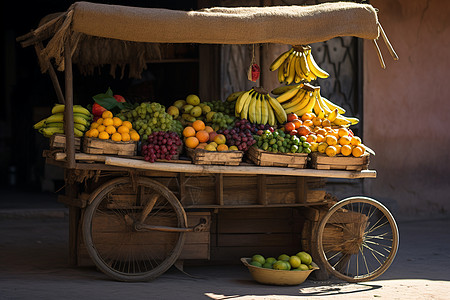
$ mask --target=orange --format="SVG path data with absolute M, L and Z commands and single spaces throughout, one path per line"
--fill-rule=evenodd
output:
M 205 126 L 205 129 L 204 130 L 209 133 L 214 131 L 212 127 L 210 126 Z
M 339 143 L 341 145 L 347 145 L 351 143 L 351 137 L 347 136 L 342 136 L 341 138 L 340 136 Z
M 104 132 L 106 128 L 106 126 L 104 125 L 99 125 L 97 128 L 98 131 L 100 132 Z
M 105 140 L 109 139 L 110 136 L 109 135 L 106 131 L 103 131 L 99 133 L 98 138 L 101 139 Z
M 132 128 L 132 123 L 128 121 L 124 121 L 123 120 L 122 125 L 127 127 L 127 128 L 131 130 Z
M 348 155 L 352 154 L 352 147 L 349 145 L 342 145 L 341 150 L 341 154 L 345 156 L 350 156 Z
M 113 126 L 117 128 L 118 127 L 122 125 L 123 123 L 123 122 L 120 118 L 116 117 L 114 117 L 112 118 L 113 122 Z
M 308 119 L 304 121 L 303 120 L 303 125 L 310 127 L 312 127 L 314 125 L 312 120 Z
M 347 136 L 349 136 L 349 132 L 346 128 L 342 128 L 342 127 L 338 129 L 338 133 L 340 137 Z
M 186 137 L 194 137 L 196 133 L 195 129 L 193 127 L 189 126 L 188 126 L 184 128 L 183 132 L 183 136 Z
M 318 143 L 323 142 L 325 138 L 324 135 L 321 134 L 317 134 L 317 141 Z
M 99 131 L 96 129 L 94 128 L 88 131 L 90 131 L 90 137 L 92 137 L 97 138 L 99 134 Z
M 325 118 L 322 122 L 322 126 L 325 127 L 330 127 L 331 125 L 331 124 L 330 120 L 326 119 Z
M 337 153 L 336 147 L 332 146 L 328 146 L 325 151 L 326 155 L 332 157 L 336 155 Z
M 140 138 L 139 134 L 135 131 L 131 131 L 130 134 L 130 136 L 131 140 L 135 141 L 139 141 L 140 139 Z
M 103 121 L 103 125 L 107 126 L 111 126 L 115 123 L 114 122 L 112 118 L 104 118 Z
M 306 120 L 311 120 L 315 117 L 317 116 L 315 114 L 311 112 L 312 113 L 306 113 L 301 116 L 301 120 L 304 122 Z
M 209 141 L 209 133 L 204 130 L 201 130 L 196 133 L 196 136 L 200 143 L 204 143 L 208 141 Z
M 199 143 L 199 145 L 195 148 L 198 149 L 205 149 L 205 148 L 207 144 L 208 143 Z
M 92 122 L 94 123 L 91 123 L 90 128 L 91 129 L 96 129 L 100 124 L 96 122 Z
M 357 145 L 361 144 L 361 139 L 359 137 L 355 136 L 354 135 L 351 139 L 351 145 L 355 146 L 359 146 Z
M 185 143 L 186 147 L 194 149 L 195 148 L 199 145 L 199 141 L 195 136 L 191 136 L 186 138 Z
M 112 134 L 111 139 L 111 140 L 116 141 L 118 142 L 122 140 L 121 135 L 121 134 L 116 132 Z
M 96 123 L 101 124 L 103 124 L 103 118 L 98 118 L 96 122 Z
M 338 144 L 334 146 L 336 149 L 336 154 L 340 154 L 341 152 L 342 145 Z
M 119 134 L 121 134 L 121 140 L 125 142 L 130 141 L 131 139 L 131 137 L 129 133 L 125 132 Z
M 293 120 L 292 123 L 294 123 L 295 127 L 295 129 L 298 129 L 303 123 L 301 120 L 297 119 Z
M 89 131 L 86 131 L 84 135 L 87 137 L 91 137 L 91 130 L 87 130 Z
M 318 151 L 318 147 L 319 143 L 315 142 L 311 142 L 310 144 L 311 144 L 310 148 L 312 152 L 316 152 Z
M 217 147 L 217 151 L 226 151 L 228 150 L 228 146 L 225 144 L 219 144 Z
M 315 127 L 316 126 L 320 126 L 322 123 L 322 119 L 318 117 L 314 117 L 312 120 L 312 121 Z
M 325 139 L 326 143 L 330 146 L 333 146 L 337 144 L 337 138 L 335 136 L 331 135 L 327 135 L 326 137 L 325 135 Z
M 111 135 L 112 134 L 116 133 L 116 128 L 114 126 L 110 125 L 108 126 L 106 126 L 105 131 L 109 134 Z
M 197 120 L 192 123 L 192 126 L 196 131 L 205 130 L 205 124 L 204 122 L 200 120 Z
M 352 151 L 352 155 L 355 157 L 359 157 L 363 155 L 364 153 L 364 149 L 362 147 L 358 146 L 357 146 L 355 147 L 354 147 Z
M 322 143 L 319 143 L 317 150 L 320 153 L 325 153 L 326 149 L 328 146 L 328 144 L 324 142 L 320 142 Z
M 307 139 L 306 141 L 310 143 L 315 142 L 317 141 L 317 137 L 316 135 L 311 133 L 312 134 L 307 135 Z
M 319 127 L 318 128 L 316 131 L 317 134 L 319 135 L 319 134 L 323 136 L 327 135 L 327 131 L 323 128 Z
M 102 113 L 102 117 L 103 119 L 108 118 L 113 118 L 113 116 L 112 112 L 111 112 L 107 110 Z
M 118 128 L 117 127 L 117 132 L 121 133 L 121 134 L 125 133 L 129 133 L 130 132 L 129 128 L 123 125 L 121 126 Z

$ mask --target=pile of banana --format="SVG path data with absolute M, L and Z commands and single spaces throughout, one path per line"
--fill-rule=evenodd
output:
M 33 127 L 46 137 L 51 137 L 52 135 L 57 133 L 64 134 L 64 112 L 65 106 L 62 104 L 55 104 L 52 110 L 52 115 L 36 123 Z M 74 105 L 73 108 L 74 130 L 74 135 L 77 137 L 82 137 L 84 133 L 89 127 L 90 123 L 92 119 L 92 114 L 85 108 L 79 105 Z
M 356 118 L 343 116 L 345 109 L 331 102 L 331 101 L 320 95 L 320 86 L 313 86 L 307 83 L 301 83 L 299 84 L 279 87 L 272 90 L 272 94 L 279 96 L 276 99 L 281 105 L 287 114 L 292 113 L 302 116 L 303 114 L 312 112 L 321 119 L 326 118 L 334 125 L 344 126 L 355 125 L 360 121 Z
M 303 81 L 309 82 L 318 78 L 325 78 L 329 77 L 329 74 L 318 66 L 312 55 L 310 46 L 293 46 L 291 49 L 283 53 L 271 63 L 270 70 L 274 71 L 278 69 L 278 82 L 283 83 L 290 84 L 294 82 L 299 83 Z
M 287 114 L 279 102 L 269 95 L 268 91 L 260 87 L 255 87 L 247 91 L 242 91 L 231 94 L 228 98 L 232 99 L 236 97 L 235 112 L 236 117 L 240 117 L 242 119 L 246 119 L 255 124 L 268 124 L 272 126 L 276 125 L 277 123 L 282 124 L 286 122 L 287 118 Z

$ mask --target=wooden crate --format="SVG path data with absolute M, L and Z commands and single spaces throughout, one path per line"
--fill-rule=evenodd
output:
M 95 246 L 99 249 L 107 249 L 110 253 L 117 250 L 118 258 L 120 255 L 120 249 L 129 248 L 133 249 L 134 253 L 137 254 L 141 251 L 147 251 L 148 247 L 152 249 L 152 253 L 156 255 L 160 252 L 165 251 L 165 245 L 168 241 L 161 240 L 160 235 L 158 231 L 145 231 L 135 235 L 127 235 L 128 239 L 126 245 L 121 242 L 123 238 L 125 230 L 118 225 L 123 224 L 123 222 L 116 222 L 115 217 L 112 213 L 111 215 L 106 215 L 102 218 L 97 218 L 97 222 L 92 225 L 96 227 L 97 236 L 95 237 L 97 242 Z M 188 226 L 191 227 L 197 225 L 201 218 L 205 218 L 207 222 L 203 231 L 186 233 L 186 239 L 180 255 L 179 259 L 210 259 L 210 231 L 211 217 L 209 212 L 186 212 Z M 87 252 L 82 234 L 81 226 L 79 226 L 77 253 L 77 261 L 79 266 L 91 266 L 93 263 Z
M 135 156 L 137 153 L 137 142 L 133 141 L 125 142 L 117 142 L 110 140 L 103 140 L 96 138 L 86 138 L 86 136 L 83 140 L 83 152 L 90 154 L 116 155 L 125 156 Z
M 306 164 L 308 158 L 308 154 L 304 153 L 275 153 L 261 150 L 254 147 L 250 147 L 247 155 L 250 160 L 257 165 L 264 166 L 278 166 L 282 167 L 305 168 Z
M 360 157 L 347 156 L 339 155 L 332 157 L 330 157 L 325 154 L 314 152 L 310 154 L 311 158 L 311 167 L 316 169 L 327 170 L 340 170 L 359 171 L 363 170 L 368 169 L 369 161 L 369 154 L 367 153 Z
M 187 155 L 189 156 L 194 164 L 207 165 L 215 164 L 216 165 L 238 165 L 242 162 L 243 152 L 241 151 L 218 151 L 220 152 L 213 151 L 209 151 L 202 149 L 195 149 L 186 148 Z
M 61 134 L 55 134 L 50 137 L 50 149 L 65 149 L 66 147 L 66 139 L 65 135 Z M 74 140 L 75 149 L 76 151 L 80 151 L 81 149 L 81 138 L 77 137 L 75 137 Z

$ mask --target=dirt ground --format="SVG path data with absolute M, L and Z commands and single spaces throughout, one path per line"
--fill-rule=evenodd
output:
M 63 211 L 57 209 L 44 211 L 23 211 L 18 215 L 6 209 L 0 211 L 0 299 L 82 299 L 128 299 L 132 296 L 141 299 L 308 299 L 449 299 L 450 287 L 450 220 L 435 220 L 404 222 L 399 224 L 400 240 L 399 252 L 391 267 L 381 276 L 375 280 L 360 284 L 349 283 L 333 278 L 326 281 L 314 281 L 309 279 L 299 286 L 269 286 L 256 283 L 243 265 L 189 266 L 185 267 L 186 274 L 174 268 L 150 283 L 124 283 L 111 280 L 105 275 L 93 268 L 69 267 L 68 262 L 68 220 Z

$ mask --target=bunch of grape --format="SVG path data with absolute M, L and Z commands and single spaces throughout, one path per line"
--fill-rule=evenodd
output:
M 213 116 L 212 118 L 211 127 L 215 130 L 231 128 L 232 126 L 235 122 L 236 118 L 233 116 L 220 112 L 216 112 Z
M 182 132 L 184 128 L 184 127 L 180 121 L 176 119 L 174 119 L 173 122 L 171 129 L 171 131 L 175 132 L 176 133 L 181 137 L 182 136 Z
M 220 112 L 226 115 L 234 115 L 235 106 L 235 102 L 233 102 L 216 100 L 214 101 L 205 102 L 205 104 L 209 106 L 211 109 L 211 111 Z
M 156 159 L 160 159 L 171 160 L 173 156 L 177 154 L 178 148 L 183 144 L 178 134 L 174 132 L 158 131 L 159 132 L 154 132 L 149 135 L 146 141 L 146 144 L 142 146 L 142 154 L 145 160 L 154 163 Z
M 242 130 L 247 129 L 249 130 L 254 134 L 262 133 L 262 131 L 267 130 L 268 130 L 272 132 L 276 129 L 268 124 L 262 125 L 264 124 L 257 124 L 251 123 L 246 119 L 242 119 L 237 121 L 236 121 L 234 126 L 237 127 L 238 127 Z
M 256 137 L 256 147 L 262 150 L 277 153 L 307 153 L 307 154 L 311 152 L 311 144 L 307 142 L 305 136 L 300 136 L 292 135 L 284 133 L 280 128 L 272 132 L 269 130 L 264 130 L 261 134 L 260 131 Z
M 255 134 L 257 130 L 254 124 L 250 124 L 247 120 L 241 120 L 236 122 L 232 128 L 221 130 L 217 132 L 224 134 L 226 138 L 226 142 L 228 146 L 237 146 L 239 151 L 247 151 L 252 145 L 256 143 L 256 141 L 253 135 Z
M 159 103 L 155 102 L 143 102 L 135 108 L 131 110 L 122 110 L 118 118 L 125 119 L 132 122 L 133 127 L 139 134 L 145 141 L 153 132 L 164 131 L 175 131 L 174 125 L 174 121 L 172 116 L 166 113 L 164 106 Z

